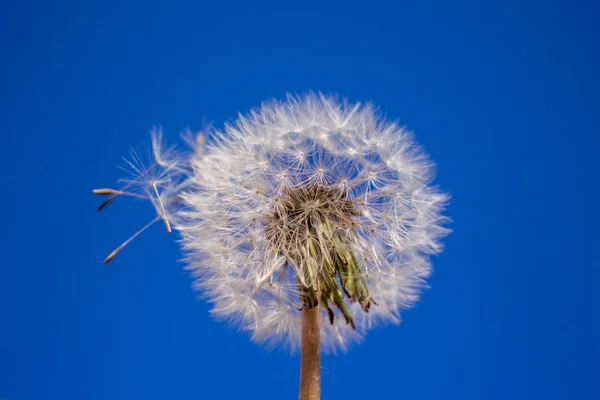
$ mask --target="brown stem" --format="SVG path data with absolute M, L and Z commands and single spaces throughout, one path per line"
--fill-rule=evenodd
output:
M 299 400 L 316 400 L 320 399 L 320 316 L 319 305 L 309 308 L 305 306 L 302 311 L 302 341 L 301 360 L 300 383 L 300 391 Z

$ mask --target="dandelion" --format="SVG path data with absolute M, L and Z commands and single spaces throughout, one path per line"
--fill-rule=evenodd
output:
M 320 348 L 329 351 L 346 350 L 352 342 L 360 341 L 368 329 L 381 324 L 399 322 L 401 310 L 414 304 L 431 271 L 429 256 L 442 250 L 439 240 L 449 231 L 443 226 L 448 220 L 441 215 L 448 197 L 431 184 L 434 165 L 404 128 L 378 116 L 372 105 L 340 103 L 333 97 L 309 94 L 266 103 L 219 131 L 213 131 L 208 142 L 189 140 L 195 147 L 190 157 L 180 157 L 154 143 L 154 159 L 168 161 L 157 164 L 163 171 L 150 180 L 147 172 L 138 168 L 132 186 L 142 182 L 146 197 L 152 200 L 159 219 L 168 220 L 181 233 L 187 267 L 197 279 L 194 286 L 213 304 L 212 312 L 216 317 L 234 322 L 255 341 L 271 345 L 284 344 L 291 348 L 301 347 L 301 398 L 319 398 Z M 101 189 L 99 194 L 116 196 L 109 189 Z M 177 173 L 175 181 L 170 171 Z

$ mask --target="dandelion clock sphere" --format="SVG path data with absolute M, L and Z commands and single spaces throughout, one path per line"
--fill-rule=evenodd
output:
M 309 94 L 266 103 L 219 131 L 212 132 L 209 140 L 186 157 L 161 149 L 160 140 L 155 140 L 154 164 L 159 166 L 163 180 L 148 180 L 147 196 L 153 200 L 158 217 L 181 233 L 188 267 L 197 278 L 195 285 L 213 305 L 215 317 L 233 321 L 255 341 L 297 347 L 302 343 L 302 358 L 309 359 L 310 334 L 318 356 L 319 345 L 328 351 L 345 350 L 351 342 L 360 340 L 368 329 L 386 322 L 398 323 L 400 310 L 412 306 L 431 271 L 429 256 L 442 250 L 439 239 L 447 233 L 446 218 L 441 215 L 448 197 L 431 184 L 434 165 L 413 140 L 412 134 L 396 124 L 380 118 L 371 105 L 351 104 L 323 95 Z

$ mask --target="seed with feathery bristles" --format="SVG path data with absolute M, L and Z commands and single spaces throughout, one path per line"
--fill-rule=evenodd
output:
M 182 192 L 186 185 L 188 174 L 184 166 L 180 166 L 180 160 L 172 159 L 176 154 L 171 147 L 165 149 L 161 136 L 160 130 L 155 130 L 152 139 L 153 151 L 149 152 L 150 158 L 147 163 L 136 151 L 131 151 L 131 160 L 125 160 L 133 177 L 121 180 L 126 184 L 120 189 L 105 188 L 94 189 L 93 193 L 100 195 L 107 195 L 111 196 L 99 206 L 97 211 L 101 211 L 117 197 L 121 195 L 150 200 L 158 215 L 118 247 L 105 258 L 104 264 L 109 262 L 129 243 L 159 219 L 163 220 L 166 231 L 170 234 L 172 230 L 168 215 L 170 215 L 170 208 L 180 205 Z

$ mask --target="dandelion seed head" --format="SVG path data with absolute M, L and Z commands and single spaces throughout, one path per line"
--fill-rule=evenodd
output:
M 319 304 L 323 321 L 322 342 L 327 351 L 345 350 L 351 343 L 360 341 L 366 331 L 379 324 L 399 322 L 401 310 L 413 305 L 431 272 L 429 256 L 441 251 L 440 239 L 448 232 L 444 225 L 448 220 L 441 215 L 448 197 L 431 184 L 433 164 L 405 129 L 378 116 L 372 105 L 351 104 L 321 95 L 309 94 L 266 103 L 219 131 L 213 131 L 209 140 L 187 160 L 192 169 L 185 170 L 181 159 L 171 158 L 173 172 L 186 172 L 185 185 L 172 187 L 182 200 L 174 226 L 182 235 L 188 269 L 198 278 L 195 285 L 213 305 L 213 314 L 249 332 L 253 340 L 274 345 L 283 343 L 294 349 L 300 342 L 301 309 Z
M 187 153 L 165 144 L 160 128 L 152 130 L 152 148 L 144 152 L 132 151 L 125 168 L 130 174 L 119 189 L 96 189 L 95 194 L 108 197 L 97 210 L 102 210 L 118 196 L 124 195 L 151 200 L 157 216 L 108 255 L 104 262 L 109 262 L 132 240 L 157 221 L 162 220 L 168 233 L 173 228 L 181 233 L 187 268 L 196 279 L 194 285 L 212 304 L 212 314 L 250 333 L 252 340 L 274 346 L 283 344 L 294 350 L 300 343 L 302 309 L 319 305 L 322 319 L 321 343 L 326 351 L 346 350 L 351 343 L 360 342 L 368 330 L 381 324 L 399 322 L 401 311 L 414 305 L 431 272 L 430 256 L 442 250 L 440 239 L 449 232 L 444 226 L 448 220 L 441 214 L 449 197 L 432 185 L 434 165 L 404 128 L 379 116 L 372 105 L 353 104 L 313 93 L 302 96 L 288 96 L 286 100 L 268 102 L 220 130 L 207 125 L 197 134 L 187 130 L 181 135 L 192 151 Z

